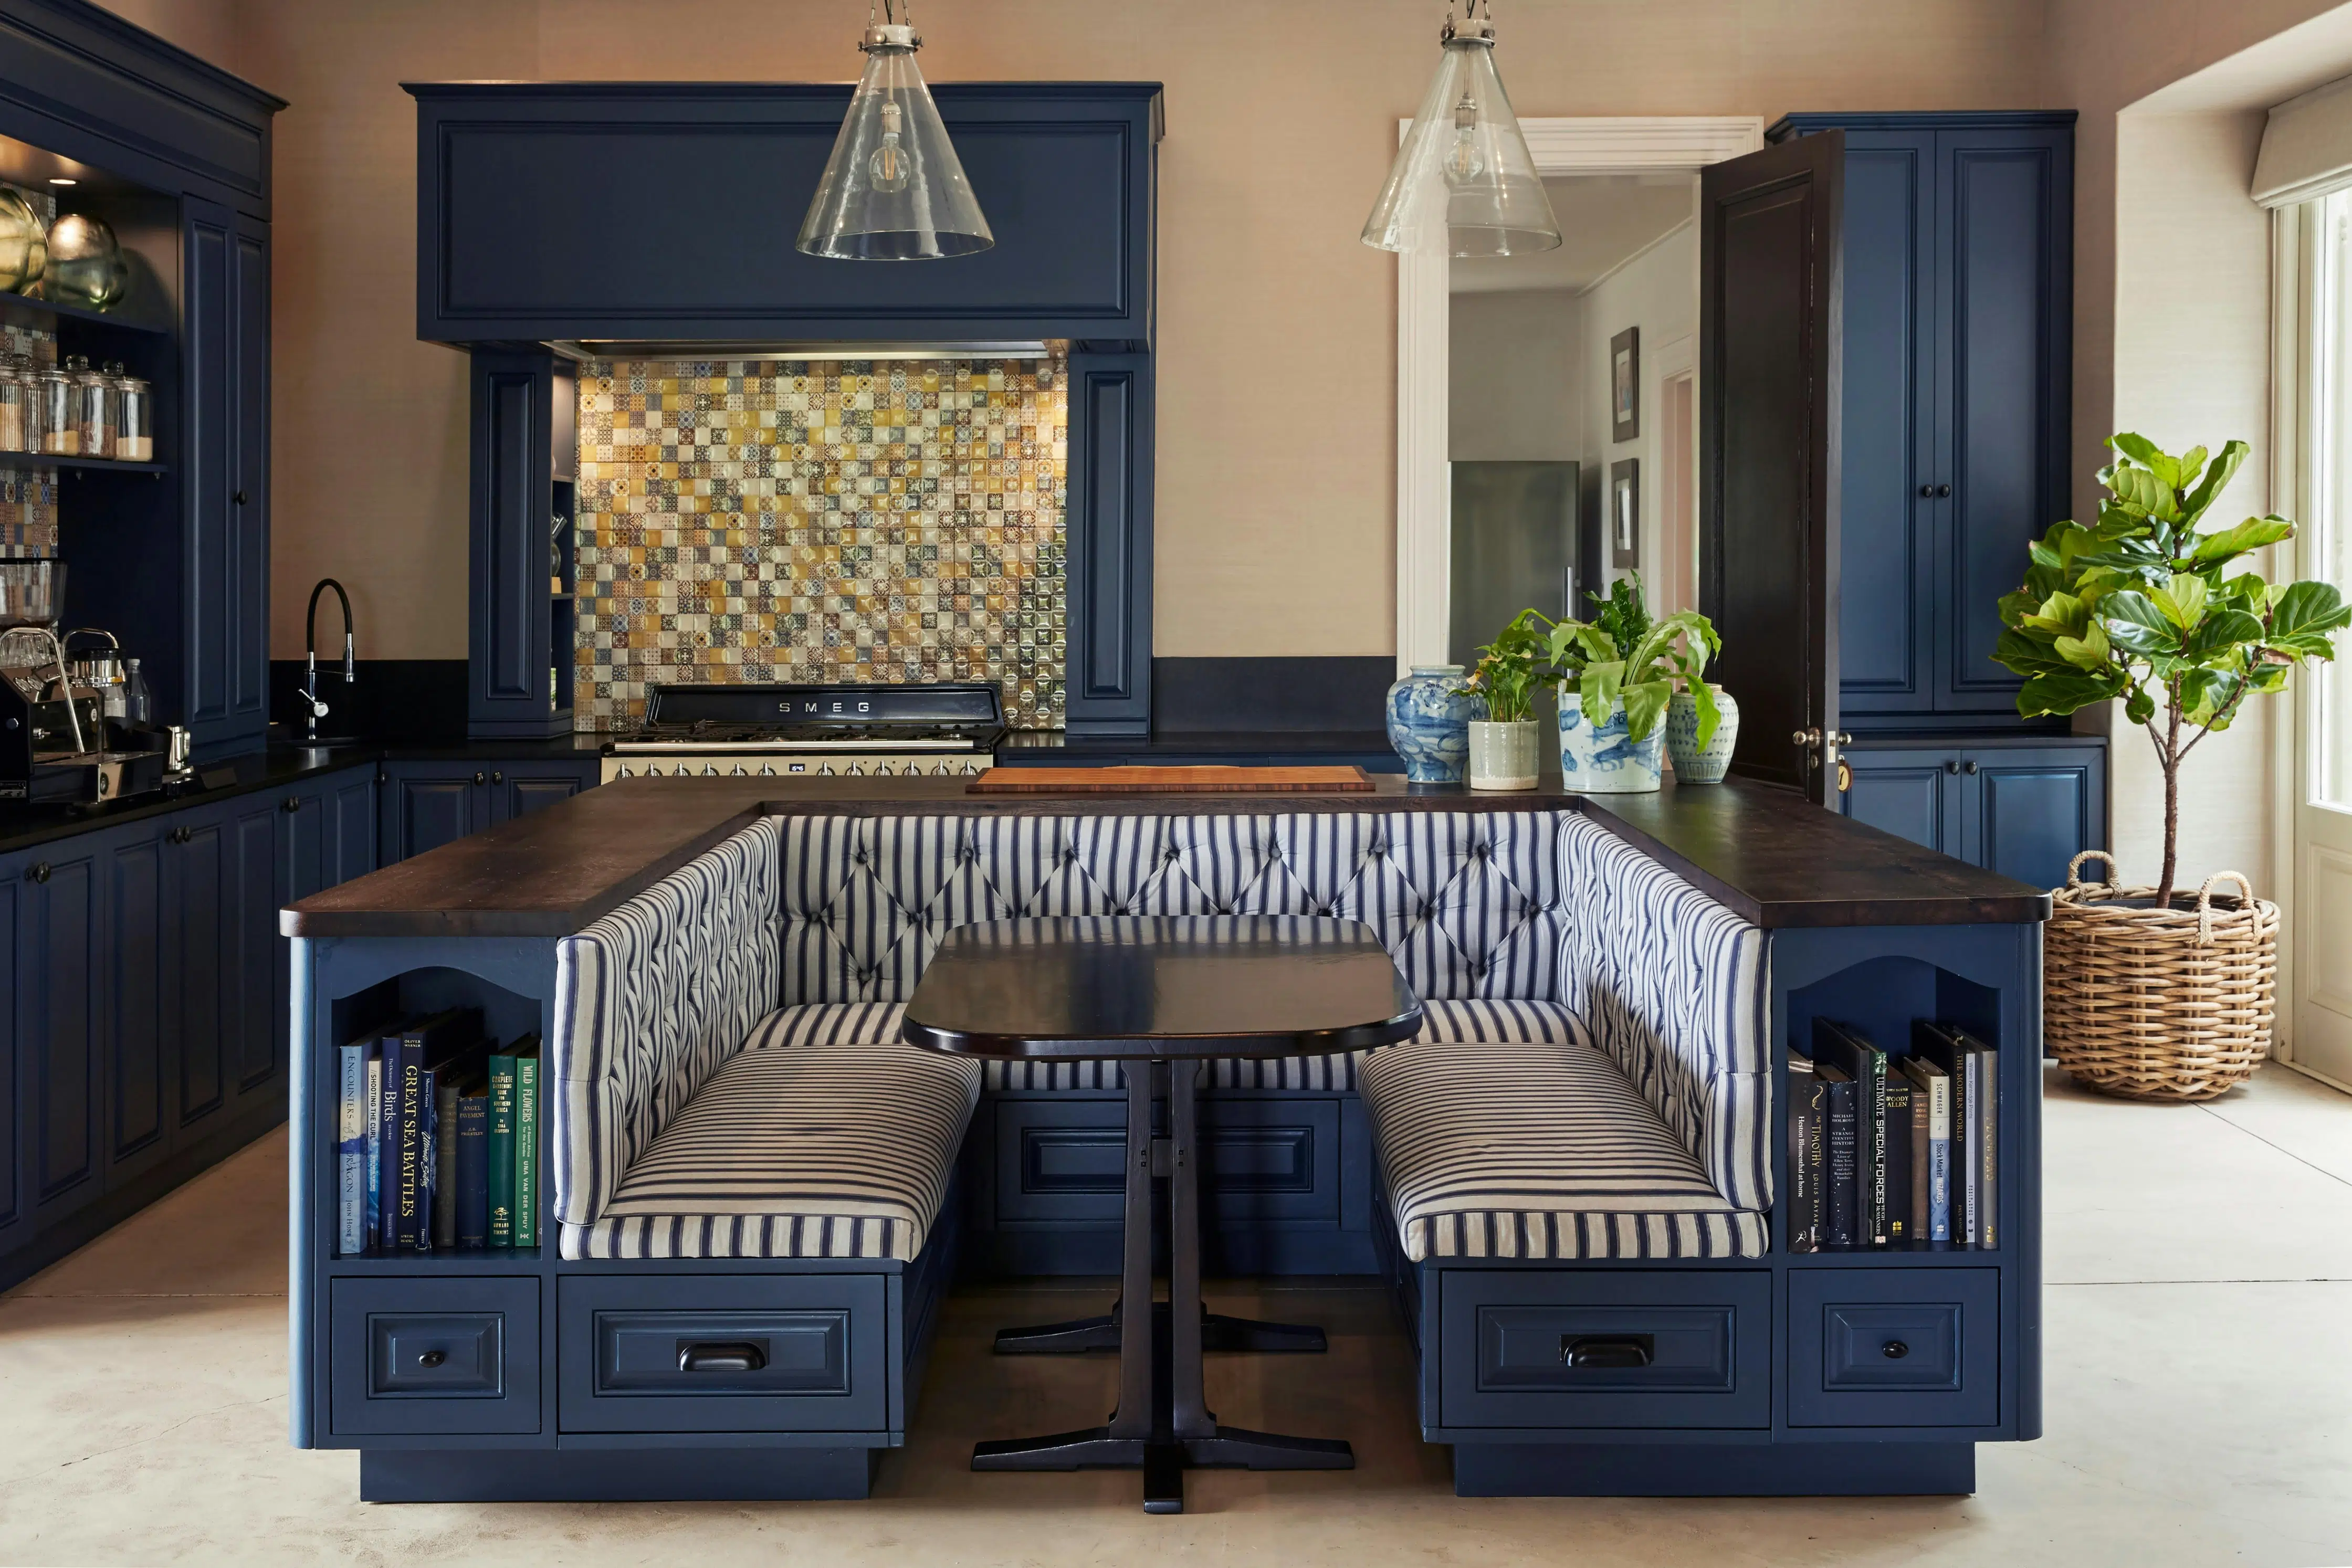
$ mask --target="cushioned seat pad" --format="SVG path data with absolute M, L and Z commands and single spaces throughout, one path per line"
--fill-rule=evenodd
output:
M 1392 1212 L 1408 1259 L 1479 1257 L 1541 1259 L 1762 1256 L 1766 1241 L 1764 1215 L 1738 1209 L 1717 1192 L 1698 1160 L 1610 1059 L 1582 1043 L 1412 1043 L 1372 1053 L 1362 1062 L 1360 1090 L 1370 1115 Z
M 1424 1001 L 1425 1020 L 1417 1041 L 1582 1041 L 1587 1038 L 1575 1016 L 1557 1002 L 1497 999 Z M 903 1003 L 861 1002 L 788 1006 L 764 1019 L 747 1042 L 747 1049 L 899 1040 Z M 1369 1051 L 1296 1058 L 1217 1060 L 1209 1064 L 1203 1086 L 1244 1091 L 1345 1092 L 1356 1089 L 1360 1062 Z M 1125 1080 L 1117 1061 L 985 1061 L 982 1085 L 992 1092 L 1124 1091 Z
M 882 1040 L 835 1042 L 808 1040 L 786 1049 L 744 1049 L 723 1064 L 623 1174 L 613 1198 L 592 1225 L 565 1225 L 561 1245 L 566 1258 L 761 1257 L 915 1259 L 938 1215 L 980 1084 L 979 1063 Z M 752 1033 L 752 1047 L 792 1030 L 773 1015 Z

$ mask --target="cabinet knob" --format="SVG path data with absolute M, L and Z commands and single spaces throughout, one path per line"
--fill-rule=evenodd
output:
M 1958 758 L 1948 758 L 1944 766 L 1947 774 L 1957 775 L 1960 772 L 1960 764 Z
M 50 880 L 52 869 L 48 862 L 44 862 L 34 864 L 26 873 L 27 880 L 37 883 L 46 883 Z
M 477 786 L 485 782 L 485 774 L 478 770 L 472 775 L 472 780 Z
M 190 829 L 184 825 L 175 827 L 169 831 L 166 836 L 169 841 L 174 844 L 185 844 L 191 841 L 192 833 Z
M 1962 763 L 1962 769 L 1966 774 L 1974 775 L 1979 772 L 1979 763 L 1972 758 Z
M 1906 1343 L 1898 1340 L 1890 1340 L 1883 1345 L 1883 1354 L 1889 1360 L 1898 1360 L 1907 1356 L 1908 1347 Z
M 435 1368 L 443 1365 L 446 1358 L 445 1350 L 436 1348 L 423 1352 L 418 1357 L 418 1366 L 428 1369 Z
M 288 796 L 282 803 L 282 810 L 288 813 L 299 812 L 301 805 L 300 798 L 297 796 Z
M 1931 484 L 1922 484 L 1919 487 L 1918 493 L 1921 498 L 1934 498 L 1936 492 L 1936 486 Z
M 496 783 L 504 783 L 504 776 L 502 771 L 493 771 L 491 775 L 491 782 Z
M 1948 483 L 1937 485 L 1935 491 L 1937 498 L 1948 498 L 1952 493 L 1952 486 Z
M 231 499 L 235 505 L 241 507 L 246 506 L 248 502 L 248 495 L 247 491 L 240 489 L 233 493 Z

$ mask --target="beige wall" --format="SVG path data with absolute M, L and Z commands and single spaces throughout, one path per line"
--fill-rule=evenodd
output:
M 1575 461 L 1584 457 L 1582 302 L 1572 290 L 1552 289 L 1520 292 L 1454 294 L 1450 300 L 1448 456 L 1454 461 Z
M 1433 67 L 1437 0 L 1303 0 L 1272 12 L 1259 0 L 963 0 L 923 12 L 932 78 L 1164 79 L 1169 134 L 1161 151 L 1157 649 L 1163 654 L 1381 654 L 1393 646 L 1393 262 L 1355 238 L 1395 142 Z M 298 651 L 302 598 L 316 576 L 333 573 L 353 588 L 369 657 L 456 657 L 465 653 L 463 361 L 413 339 L 413 110 L 398 81 L 444 77 L 840 79 L 855 71 L 859 0 L 119 0 L 119 8 L 290 99 L 278 124 L 275 649 Z M 2041 106 L 2042 0 L 1557 0 L 1503 7 L 1501 67 L 1521 113 L 1567 115 Z M 627 192 L 614 192 L 615 222 L 627 221 Z

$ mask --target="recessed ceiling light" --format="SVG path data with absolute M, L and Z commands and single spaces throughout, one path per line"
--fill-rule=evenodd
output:
M 70 187 L 78 184 L 78 180 L 72 177 L 61 176 L 52 176 L 47 178 L 47 183 L 53 186 L 65 187 Z

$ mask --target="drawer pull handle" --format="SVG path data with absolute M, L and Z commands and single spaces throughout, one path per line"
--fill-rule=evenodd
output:
M 418 1366 L 428 1369 L 439 1367 L 446 1361 L 446 1354 L 443 1349 L 436 1348 L 422 1352 L 418 1357 Z
M 1883 1354 L 1890 1360 L 1899 1360 L 1908 1355 L 1908 1345 L 1900 1340 L 1889 1340 L 1883 1345 Z
M 752 1342 L 688 1342 L 680 1344 L 677 1364 L 680 1373 L 712 1372 L 756 1372 L 763 1369 L 768 1362 L 763 1346 Z
M 1648 1367 L 1654 1361 L 1654 1337 L 1648 1334 L 1564 1337 L 1560 1354 L 1562 1363 L 1573 1368 L 1623 1369 Z

